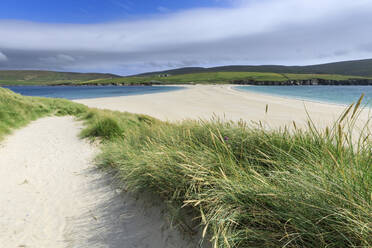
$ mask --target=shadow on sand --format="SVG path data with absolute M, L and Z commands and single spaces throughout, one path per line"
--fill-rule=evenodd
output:
M 192 235 L 181 232 L 179 228 L 172 226 L 165 214 L 165 204 L 154 198 L 145 194 L 138 196 L 120 190 L 115 182 L 114 176 L 103 172 L 96 168 L 92 168 L 83 172 L 81 176 L 87 177 L 89 182 L 84 188 L 80 189 L 85 197 L 79 200 L 87 201 L 88 209 L 83 209 L 80 215 L 68 218 L 65 230 L 65 239 L 67 243 L 67 247 L 76 248 L 84 247 L 97 248 L 185 248 L 210 247 L 206 244 L 200 244 L 199 239 L 201 235 Z

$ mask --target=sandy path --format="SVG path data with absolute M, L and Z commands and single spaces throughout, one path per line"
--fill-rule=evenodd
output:
M 162 209 L 158 207 L 144 207 L 144 202 L 139 202 L 127 194 L 121 194 L 112 185 L 112 178 L 95 169 L 91 162 L 98 150 L 85 141 L 77 138 L 82 125 L 74 121 L 72 117 L 47 117 L 34 122 L 27 127 L 17 131 L 0 144 L 0 248 L 28 247 L 33 248 L 85 247 L 134 248 L 196 247 L 196 245 L 183 239 L 180 233 L 167 229 L 168 225 L 161 213 Z
M 243 92 L 231 89 L 230 85 L 198 85 L 194 86 L 188 86 L 185 90 L 147 95 L 142 95 L 91 99 L 75 100 L 92 107 L 146 114 L 165 120 L 176 121 L 190 118 L 193 119 L 198 118 L 209 119 L 214 115 L 225 118 L 229 120 L 261 121 L 272 127 L 276 127 L 286 125 L 292 125 L 293 120 L 299 125 L 306 123 L 307 119 L 306 108 L 315 122 L 322 126 L 332 123 L 345 109 L 345 107 L 329 104 L 283 98 L 248 92 Z M 368 111 L 364 111 L 363 119 L 367 119 Z M 268 105 L 268 112 L 266 113 L 266 105 Z

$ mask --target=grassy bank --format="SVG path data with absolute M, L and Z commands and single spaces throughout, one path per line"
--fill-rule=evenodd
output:
M 0 87 L 0 140 L 7 134 L 8 134 L 14 129 L 27 125 L 31 121 L 41 117 L 53 114 L 56 115 L 77 115 L 87 111 L 87 107 L 66 100 L 58 99 L 52 99 L 32 97 L 26 97 L 16 94 L 9 90 Z
M 77 104 L 65 101 L 22 97 L 0 88 L 0 99 L 6 98 L 6 101 L 0 101 L 0 116 L 6 114 L 6 118 L 0 118 L 0 124 L 7 122 L 4 126 L 9 129 L 16 123 L 26 123 L 32 119 L 52 113 L 77 115 L 87 123 L 81 137 L 98 138 L 102 141 L 102 153 L 97 159 L 98 164 L 117 173 L 118 178 L 127 190 L 135 192 L 150 192 L 162 198 L 169 203 L 171 213 L 185 228 L 190 228 L 181 208 L 193 216 L 201 229 L 216 247 L 372 247 L 372 143 L 369 136 L 372 130 L 364 129 L 359 139 L 349 130 L 358 113 L 358 108 L 351 108 L 340 121 L 323 132 L 316 130 L 310 123 L 308 130 L 295 130 L 290 132 L 285 129 L 266 131 L 259 127 L 249 126 L 245 123 L 227 123 L 216 120 L 207 122 L 188 121 L 176 124 L 162 122 L 147 116 L 108 111 L 92 110 Z M 28 109 L 31 114 L 24 113 L 23 109 Z M 17 115 L 23 116 L 20 120 Z

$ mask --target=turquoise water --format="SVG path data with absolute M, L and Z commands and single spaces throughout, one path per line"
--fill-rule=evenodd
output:
M 372 107 L 372 86 L 236 86 L 235 89 L 245 91 L 255 92 L 260 93 L 279 96 L 299 99 L 332 103 L 341 104 L 345 104 L 347 105 L 357 101 L 363 92 L 365 95 L 363 103 L 368 105 L 368 107 Z
M 183 89 L 183 87 L 163 86 L 75 86 L 11 86 L 9 87 L 5 87 L 17 93 L 27 96 L 38 96 L 43 97 L 62 98 L 71 99 L 69 100 L 78 99 L 84 99 L 93 98 L 108 97 L 121 96 L 136 95 L 157 93 L 164 92 L 174 91 Z

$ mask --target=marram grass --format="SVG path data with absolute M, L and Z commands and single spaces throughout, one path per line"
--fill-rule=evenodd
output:
M 0 140 L 7 134 L 9 134 L 13 129 L 21 127 L 38 118 L 49 115 L 78 115 L 87 111 L 88 108 L 83 105 L 74 103 L 63 99 L 57 99 L 33 97 L 28 97 L 22 96 L 11 91 L 0 87 Z
M 145 124 L 133 129 L 123 129 L 123 134 L 106 143 L 98 160 L 101 166 L 113 168 L 117 171 L 118 176 L 129 190 L 138 192 L 149 191 L 161 197 L 172 204 L 174 208 L 191 208 L 198 217 L 200 227 L 215 247 L 372 247 L 372 145 L 369 137 L 370 131 L 366 125 L 359 139 L 351 136 L 356 134 L 352 130 L 353 118 L 358 114 L 358 108 L 351 107 L 337 123 L 323 132 L 317 129 L 310 123 L 307 130 L 281 131 L 266 131 L 259 127 L 248 127 L 245 123 L 203 122 L 190 121 L 177 124 L 158 122 L 154 124 Z M 357 144 L 350 141 L 357 140 Z
M 359 136 L 353 129 L 359 111 L 359 105 L 348 108 L 335 125 L 324 130 L 317 130 L 310 120 L 308 129 L 287 129 L 267 131 L 259 127 L 252 127 L 242 122 L 237 123 L 214 120 L 209 122 L 187 121 L 176 124 L 165 123 L 143 115 L 89 109 L 81 105 L 62 100 L 22 97 L 11 92 L 0 88 L 0 136 L 19 126 L 39 117 L 52 114 L 68 114 L 78 116 L 86 122 L 86 129 L 81 133 L 82 137 L 99 137 L 102 141 L 102 153 L 97 159 L 100 166 L 112 169 L 126 188 L 134 192 L 151 192 L 168 202 L 179 223 L 188 223 L 185 219 L 190 217 L 178 214 L 178 209 L 186 209 L 194 218 L 205 239 L 211 241 L 213 247 L 372 247 L 372 148 L 370 123 L 366 123 Z

